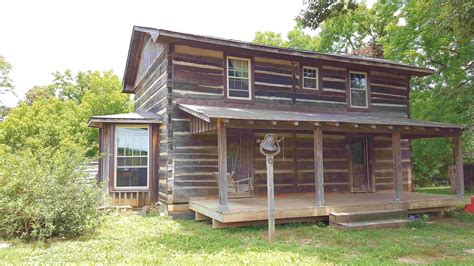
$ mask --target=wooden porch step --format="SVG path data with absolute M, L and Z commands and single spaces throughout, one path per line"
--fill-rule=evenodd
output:
M 361 230 L 365 229 L 382 228 L 397 228 L 402 226 L 412 221 L 413 220 L 405 219 L 392 219 L 384 220 L 372 221 L 358 222 L 340 223 L 333 225 L 335 227 L 341 229 L 346 229 Z
M 366 211 L 350 212 L 330 213 L 329 218 L 330 224 L 350 223 L 357 222 L 365 222 L 385 220 L 400 219 L 407 219 L 408 215 L 406 210 L 397 209 L 395 210 L 384 210 Z
M 407 211 L 398 209 L 399 210 L 386 210 L 366 211 L 352 212 L 330 213 L 329 220 L 331 226 L 342 229 L 354 229 L 383 228 L 394 228 L 399 227 L 410 222 Z

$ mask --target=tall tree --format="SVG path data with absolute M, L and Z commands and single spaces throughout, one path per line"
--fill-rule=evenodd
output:
M 14 87 L 11 79 L 9 75 L 12 68 L 12 66 L 4 57 L 0 55 L 0 95 L 4 94 L 9 91 L 12 92 L 12 91 Z M 0 105 L 3 104 L 0 98 Z
M 292 30 L 287 33 L 286 39 L 283 38 L 280 33 L 275 33 L 270 31 L 262 32 L 256 32 L 253 42 L 259 44 L 272 46 L 277 47 L 281 47 L 297 49 L 313 51 L 319 50 L 320 44 L 320 40 L 319 36 L 312 36 L 308 34 L 304 33 L 302 29 L 297 26 Z
M 389 29 L 389 38 L 386 43 L 385 49 L 389 58 L 395 60 L 432 68 L 436 70 L 436 74 L 424 78 L 414 79 L 411 85 L 410 106 L 411 116 L 415 119 L 421 119 L 456 123 L 466 125 L 467 129 L 463 135 L 465 161 L 474 161 L 474 72 L 473 68 L 474 48 L 474 33 L 473 29 L 474 21 L 474 3 L 470 1 L 446 0 L 434 1 L 408 1 L 403 7 L 400 14 L 404 21 Z M 451 145 L 450 140 L 418 140 L 413 142 L 414 160 L 416 181 L 422 184 L 436 183 L 445 180 L 447 167 L 453 163 L 451 153 Z
M 382 0 L 375 2 L 370 9 L 363 3 L 358 4 L 358 6 L 350 12 L 342 13 L 337 16 L 332 17 L 328 19 L 320 25 L 321 46 L 321 50 L 328 52 L 348 53 L 364 46 L 370 43 L 385 45 L 388 37 L 388 30 L 399 22 L 400 18 L 400 10 L 403 5 L 403 1 L 399 0 Z M 308 26 L 306 23 L 302 26 Z
M 304 0 L 305 7 L 300 13 L 296 20 L 300 25 L 314 29 L 318 29 L 321 25 L 323 23 L 332 18 L 337 17 L 348 14 L 354 10 L 358 7 L 358 3 L 354 0 Z
M 36 86 L 27 92 L 25 99 L 18 107 L 12 109 L 7 120 L 0 124 L 0 143 L 12 149 L 21 149 L 26 147 L 34 151 L 45 147 L 60 148 L 66 143 L 74 143 L 80 145 L 86 152 L 88 156 L 97 156 L 98 144 L 97 129 L 88 128 L 87 123 L 90 116 L 118 113 L 131 112 L 133 104 L 128 95 L 121 93 L 121 84 L 119 78 L 111 71 L 104 72 L 96 71 L 80 72 L 74 75 L 70 70 L 63 73 L 58 72 L 54 74 L 55 79 L 52 84 L 45 86 Z
M 51 87 L 53 86 L 34 86 L 34 87 L 28 90 L 25 95 L 25 99 L 22 101 L 29 105 L 30 105 L 34 104 L 32 103 L 41 99 L 48 99 L 56 96 L 53 88 Z

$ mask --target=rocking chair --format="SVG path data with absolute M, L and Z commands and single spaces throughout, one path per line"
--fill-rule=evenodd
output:
M 253 178 L 249 177 L 250 178 L 236 179 L 233 173 L 227 173 L 227 190 L 228 194 L 231 194 L 231 197 L 250 197 L 253 189 L 253 184 L 252 179 Z M 219 182 L 219 174 L 218 172 L 214 172 L 213 174 L 217 182 Z

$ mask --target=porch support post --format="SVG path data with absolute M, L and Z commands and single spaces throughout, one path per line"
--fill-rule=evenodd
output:
M 394 180 L 395 202 L 400 202 L 401 200 L 401 195 L 403 188 L 402 170 L 401 153 L 401 137 L 400 132 L 393 132 L 392 135 L 392 140 L 393 162 L 393 170 Z
M 219 175 L 218 180 L 219 204 L 219 211 L 228 211 L 227 185 L 227 149 L 226 144 L 227 134 L 225 125 L 222 120 L 218 119 L 217 122 L 218 151 L 218 171 Z
M 314 157 L 315 179 L 315 190 L 316 206 L 319 207 L 325 205 L 324 194 L 324 179 L 323 162 L 322 131 L 319 127 L 314 130 Z
M 454 158 L 456 169 L 455 171 L 456 175 L 456 182 L 458 183 L 457 190 L 457 196 L 460 197 L 464 197 L 464 179 L 463 162 L 462 149 L 461 138 L 461 134 L 459 134 L 454 137 Z

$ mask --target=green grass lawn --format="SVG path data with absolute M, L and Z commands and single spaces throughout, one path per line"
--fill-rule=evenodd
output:
M 243 228 L 212 230 L 209 223 L 169 219 L 157 216 L 142 217 L 134 214 L 106 215 L 102 224 L 93 234 L 70 240 L 56 240 L 48 242 L 36 242 L 28 243 L 17 241 L 3 241 L 13 245 L 0 250 L 0 263 L 14 264 L 27 263 L 66 263 L 70 262 L 99 263 L 133 263 L 189 265 L 194 264 L 284 264 L 292 263 L 305 264 L 376 264 L 413 263 L 474 264 L 474 255 L 467 254 L 463 251 L 474 249 L 474 215 L 455 214 L 453 218 L 442 218 L 432 219 L 425 222 L 416 222 L 407 227 L 396 229 L 377 229 L 361 231 L 343 231 L 316 224 L 297 224 L 277 226 L 277 239 L 271 244 L 266 239 L 266 226 L 259 226 Z
M 418 188 L 417 187 L 416 192 L 420 192 L 434 194 L 450 195 L 454 195 L 456 194 L 452 192 L 450 187 L 448 186 L 444 186 L 446 187 L 436 187 Z M 465 196 L 470 196 L 474 195 L 474 192 L 465 191 Z

